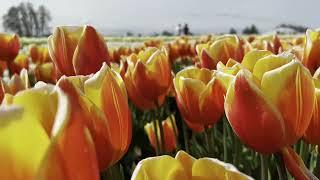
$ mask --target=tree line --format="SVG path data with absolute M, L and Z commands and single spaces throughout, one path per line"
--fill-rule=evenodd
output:
M 32 3 L 28 2 L 23 2 L 18 5 L 19 6 L 14 6 L 10 7 L 8 11 L 3 17 L 3 26 L 6 31 L 10 31 L 15 33 L 21 36 L 28 37 L 39 37 L 48 35 L 50 32 L 49 23 L 51 20 L 51 16 L 49 11 L 45 6 L 41 5 L 36 9 L 34 7 Z

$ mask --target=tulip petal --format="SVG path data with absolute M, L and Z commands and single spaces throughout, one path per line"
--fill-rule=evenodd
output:
M 270 99 L 274 105 L 275 104 L 280 111 L 284 120 L 285 120 L 286 128 L 287 139 L 290 145 L 296 142 L 304 133 L 309 124 L 312 115 L 315 99 L 315 89 L 313 81 L 311 76 L 309 72 L 299 61 L 293 61 L 281 67 L 265 73 L 262 79 L 261 86 L 261 90 L 269 100 Z M 275 87 L 274 84 L 278 84 Z
M 244 56 L 244 57 L 241 64 L 250 71 L 253 72 L 253 69 L 255 65 L 258 60 L 265 57 L 269 55 L 272 55 L 272 52 L 265 50 L 253 50 L 249 52 Z
M 187 176 L 187 175 L 184 168 L 180 162 L 173 158 L 167 155 L 163 155 L 163 156 L 147 158 L 139 162 L 139 163 L 133 173 L 131 180 L 150 180 L 148 179 L 157 180 L 176 180 L 178 179 L 191 180 L 191 178 Z M 164 173 L 159 173 L 159 172 L 163 172 Z

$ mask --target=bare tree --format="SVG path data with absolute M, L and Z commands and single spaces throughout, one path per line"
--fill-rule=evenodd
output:
M 11 31 L 20 35 L 21 36 L 31 37 L 32 36 L 36 37 L 41 36 L 48 34 L 49 28 L 49 21 L 51 21 L 51 18 L 49 10 L 44 7 L 43 5 L 39 6 L 37 10 L 35 10 L 32 3 L 28 2 L 29 3 L 21 3 L 17 6 L 10 7 L 8 11 L 3 17 L 3 25 L 6 31 Z

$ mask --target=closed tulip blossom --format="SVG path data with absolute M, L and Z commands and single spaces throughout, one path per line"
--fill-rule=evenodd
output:
M 131 180 L 150 180 L 148 179 L 157 180 L 176 180 L 180 179 L 187 180 L 207 180 L 211 179 L 218 180 L 252 180 L 252 178 L 240 172 L 232 165 L 213 158 L 204 158 L 196 159 L 183 151 L 179 151 L 174 158 L 170 156 L 166 155 L 155 157 L 146 158 L 139 162 L 135 169 L 131 178 Z
M 80 113 L 78 108 L 70 108 L 76 104 L 69 101 L 69 98 L 59 88 L 41 83 L 36 85 L 35 88 L 22 91 L 13 96 L 7 96 L 6 103 L 0 107 L 0 158 L 1 162 L 0 167 L 1 171 L 0 175 L 0 179 L 23 180 L 46 179 L 46 180 L 63 179 L 74 179 L 83 180 L 90 179 L 99 180 L 99 172 L 95 149 L 92 143 L 92 137 L 87 128 Z M 32 101 L 32 106 L 29 105 Z
M 12 62 L 18 54 L 19 52 L 20 46 L 19 37 L 15 34 L 12 35 L 8 34 L 0 34 L 0 50 L 1 48 L 0 55 L 0 61 Z
M 105 42 L 103 38 L 93 27 L 89 26 L 76 27 L 64 26 L 59 27 L 55 28 L 54 32 L 48 39 L 48 43 L 49 53 L 59 73 L 60 74 L 68 76 L 77 75 L 86 75 L 97 72 L 100 68 L 103 62 L 109 62 L 109 56 L 107 47 Z
M 178 132 L 177 129 L 175 120 L 173 115 L 171 115 L 171 120 L 169 116 L 166 120 L 162 121 L 162 124 L 164 132 L 164 136 L 166 140 L 165 143 L 165 151 L 167 152 L 171 152 L 175 150 L 177 146 L 176 137 Z M 155 135 L 154 125 L 151 123 L 147 123 L 144 127 L 145 131 L 148 136 L 149 140 L 151 144 L 154 149 L 157 149 L 156 138 L 157 137 L 160 137 L 160 133 L 158 136 Z M 159 141 L 160 142 L 161 142 L 160 138 Z
M 234 131 L 243 143 L 255 150 L 262 153 L 273 153 L 278 152 L 283 148 L 291 145 L 297 142 L 304 134 L 310 122 L 315 100 L 315 87 L 309 71 L 291 54 L 285 53 L 277 55 L 261 55 L 261 58 L 256 58 L 257 54 L 246 60 L 247 66 L 249 70 L 241 69 L 230 84 L 227 92 L 224 106 L 227 117 Z
M 180 112 L 188 126 L 195 131 L 202 131 L 206 127 L 210 126 L 217 122 L 222 116 L 224 113 L 224 98 L 226 91 L 228 82 L 232 79 L 232 76 L 218 71 L 211 71 L 205 68 L 201 69 L 193 67 L 182 70 L 177 73 L 174 79 L 174 84 L 176 95 L 176 101 L 179 108 Z
M 102 171 L 119 161 L 127 151 L 131 141 L 132 134 L 131 113 L 129 108 L 127 95 L 124 83 L 120 75 L 114 71 L 105 64 L 104 63 L 100 70 L 92 76 L 78 76 L 62 77 L 56 84 L 70 97 L 71 101 L 77 104 L 82 111 L 82 115 L 89 130 L 92 136 L 96 151 L 99 164 L 99 169 Z
M 314 109 L 312 114 L 312 118 L 308 128 L 305 133 L 304 138 L 307 142 L 312 144 L 319 145 L 320 145 L 320 130 L 319 132 L 320 124 L 320 83 L 320 75 L 319 77 L 320 68 L 318 68 L 318 69 L 314 75 L 315 93 L 316 99 L 315 97 L 315 102 Z
M 310 71 L 313 74 L 317 69 L 320 65 L 320 29 L 314 30 L 308 29 L 306 32 L 306 37 L 304 49 L 303 58 L 302 62 Z
M 199 57 L 200 63 L 200 64 L 202 68 L 215 69 L 218 62 L 220 61 L 224 64 L 226 64 L 230 57 L 240 62 L 242 60 L 244 51 L 242 47 L 242 45 L 239 39 L 236 35 L 223 35 L 225 36 L 221 36 L 216 39 L 211 43 L 210 42 L 206 44 L 200 44 L 196 46 L 196 50 Z
M 138 52 L 140 54 L 133 54 L 127 58 L 127 62 L 128 64 L 126 72 L 123 77 L 129 96 L 131 100 L 138 108 L 143 110 L 150 109 L 157 107 L 162 105 L 167 94 L 170 88 L 172 81 L 171 68 L 169 60 L 167 53 L 165 49 L 151 48 L 147 48 L 146 50 Z
M 32 62 L 36 64 L 41 64 L 45 63 L 50 62 L 52 61 L 50 56 L 49 53 L 48 47 L 44 46 L 40 46 L 33 44 L 29 46 L 29 52 Z

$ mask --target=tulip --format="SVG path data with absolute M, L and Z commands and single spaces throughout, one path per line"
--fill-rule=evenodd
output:
M 30 81 L 29 83 L 28 73 L 26 69 L 22 69 L 24 70 L 21 70 L 20 75 L 14 74 L 8 82 L 6 82 L 1 79 L 0 82 L 0 102 L 3 100 L 4 96 L 6 93 L 9 94 L 14 95 L 20 91 L 27 89 L 30 87 Z
M 253 70 L 251 72 L 245 69 L 241 69 L 230 84 L 227 92 L 224 106 L 227 117 L 234 131 L 243 143 L 255 150 L 262 153 L 271 153 L 278 152 L 284 147 L 292 145 L 303 136 L 310 122 L 315 100 L 315 87 L 309 71 L 291 54 L 269 55 L 265 56 L 263 52 L 256 53 L 248 57 L 246 66 Z M 256 58 L 262 56 L 262 58 Z
M 0 34 L 0 50 L 1 48 L 0 55 L 0 59 L 1 61 L 12 62 L 18 54 L 19 52 L 20 46 L 19 37 L 15 34 L 11 35 L 7 34 Z
M 11 73 L 21 73 L 19 72 L 23 69 L 29 69 L 29 56 L 25 54 L 20 54 L 17 56 L 16 57 L 12 63 L 10 63 L 8 68 L 9 68 Z
M 309 69 L 312 74 L 315 72 L 320 65 L 320 29 L 314 30 L 308 29 L 306 32 L 306 39 L 304 48 L 303 61 L 302 61 L 305 66 Z
M 33 63 L 38 64 L 40 64 L 50 62 L 52 61 L 50 57 L 49 52 L 47 47 L 38 46 L 34 44 L 33 44 L 29 46 L 29 53 Z
M 7 96 L 11 100 L 6 100 L 7 104 L 0 107 L 0 117 L 1 121 L 0 130 L 0 153 L 1 167 L 0 179 L 24 180 L 43 179 L 99 179 L 98 166 L 94 147 L 92 144 L 91 136 L 87 129 L 77 108 L 72 109 L 76 104 L 70 102 L 67 96 L 58 88 L 41 83 L 36 85 L 35 88 L 22 91 L 11 97 Z M 32 101 L 32 106 L 29 105 Z
M 147 158 L 139 162 L 134 171 L 131 180 L 145 180 L 149 179 L 156 180 L 174 180 L 178 179 L 193 180 L 203 180 L 207 179 L 222 180 L 251 180 L 252 178 L 240 172 L 232 165 L 213 158 L 204 158 L 196 159 L 183 151 L 179 151 L 175 158 L 167 155 L 160 156 Z
M 56 71 L 53 63 L 51 62 L 45 62 L 47 63 L 39 64 L 35 67 L 35 68 L 34 72 L 36 80 L 39 81 L 43 81 L 43 82 L 55 84 L 56 80 Z
M 243 67 L 240 63 L 233 59 L 229 59 L 227 63 L 225 65 L 221 62 L 222 61 L 218 62 L 216 69 L 217 67 L 217 71 L 220 71 L 226 73 L 226 74 L 235 75 L 237 74 L 239 70 L 243 68 Z
M 103 62 L 109 62 L 109 57 L 108 50 L 103 38 L 93 27 L 89 26 L 78 27 L 60 26 L 55 29 L 53 34 L 48 38 L 48 43 L 49 53 L 55 65 L 57 70 L 60 74 L 68 76 L 77 75 L 86 75 L 97 72 L 100 68 Z
M 175 150 L 177 146 L 176 138 L 177 136 L 177 129 L 175 120 L 173 115 L 172 114 L 170 118 L 169 116 L 166 120 L 162 121 L 162 126 L 163 126 L 165 141 L 165 151 L 167 152 L 171 152 Z M 158 136 L 155 135 L 154 125 L 151 123 L 147 123 L 144 127 L 145 131 L 148 136 L 150 142 L 154 149 L 157 149 L 156 138 L 157 137 L 158 137 L 159 139 L 160 135 L 159 133 Z M 159 141 L 160 142 L 161 142 L 160 138 Z M 159 124 L 156 125 L 159 126 Z
M 312 118 L 308 128 L 307 129 L 305 133 L 304 138 L 307 142 L 311 144 L 320 145 L 320 134 L 319 130 L 320 126 L 320 113 L 319 109 L 320 105 L 320 78 L 318 73 L 315 73 L 313 77 L 314 77 L 315 91 L 315 96 L 316 96 L 315 100 L 315 104 L 314 109 L 312 114 Z M 319 72 L 320 69 L 318 68 L 319 69 L 315 72 Z
M 57 84 L 70 97 L 72 102 L 77 102 L 82 110 L 84 119 L 92 136 L 96 148 L 100 171 L 103 171 L 121 159 L 128 149 L 131 141 L 131 133 L 132 129 L 130 108 L 129 110 L 126 91 L 124 83 L 120 75 L 111 69 L 104 63 L 100 70 L 92 76 L 78 76 L 62 77 Z
M 128 57 L 127 61 L 128 65 L 126 72 L 123 77 L 130 98 L 133 103 L 139 108 L 143 110 L 151 109 L 162 105 L 167 94 L 170 88 L 172 81 L 171 68 L 167 53 L 164 49 L 151 48 L 147 48 L 145 51 L 141 51 L 138 55 L 134 54 Z
M 224 98 L 226 91 L 228 82 L 232 79 L 232 76 L 216 71 L 211 71 L 205 68 L 201 69 L 193 67 L 182 70 L 178 73 L 174 79 L 174 84 L 176 95 L 176 101 L 180 111 L 185 121 L 189 127 L 195 131 L 202 131 L 204 127 L 210 126 L 217 122 L 222 116 L 224 112 Z
M 213 43 L 201 44 L 200 44 L 196 46 L 196 50 L 200 60 L 201 67 L 203 68 L 214 69 L 216 68 L 216 64 L 220 61 L 225 65 L 229 58 L 232 58 L 241 61 L 243 56 L 243 49 L 240 42 L 239 38 L 235 35 L 226 35 L 224 36 L 218 37 Z

